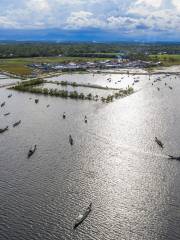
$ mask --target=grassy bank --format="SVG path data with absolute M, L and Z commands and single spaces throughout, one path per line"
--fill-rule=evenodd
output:
M 3 71 L 20 76 L 26 77 L 32 74 L 33 73 L 33 69 L 27 66 L 28 64 L 39 63 L 62 63 L 75 62 L 77 63 L 82 62 L 86 62 L 90 61 L 93 62 L 107 60 L 107 58 L 102 58 L 88 57 L 90 58 L 82 57 L 84 58 L 78 57 L 35 57 L 33 58 L 20 58 L 4 59 L 0 59 L 0 71 Z
M 162 65 L 167 67 L 175 65 L 180 65 L 180 54 L 174 55 L 167 54 L 164 54 L 160 55 L 151 55 L 149 56 L 151 60 L 155 61 L 159 61 L 163 64 Z

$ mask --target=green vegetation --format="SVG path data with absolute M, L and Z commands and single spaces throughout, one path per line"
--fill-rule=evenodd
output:
M 0 44 L 0 71 L 4 71 L 20 76 L 25 77 L 33 75 L 34 72 L 38 74 L 41 71 L 27 66 L 36 63 L 62 63 L 77 62 L 75 63 L 92 61 L 93 62 L 110 59 L 117 59 L 117 56 L 125 57 L 131 60 L 145 60 L 162 61 L 163 66 L 170 66 L 176 64 L 180 64 L 179 56 L 180 52 L 180 44 L 176 43 L 172 44 L 164 44 L 156 43 L 158 44 L 124 43 L 59 43 L 23 42 L 19 43 L 14 42 L 10 43 L 4 43 Z M 165 55 L 157 55 L 160 53 L 168 53 Z
M 56 84 L 58 85 L 67 86 L 78 87 L 82 87 L 93 88 L 107 90 L 120 90 L 122 89 L 114 88 L 104 87 L 99 85 L 91 84 L 85 84 L 73 82 L 61 81 L 62 82 L 54 81 L 46 81 L 46 83 Z
M 91 100 L 98 101 L 99 97 L 98 95 L 94 96 L 90 93 L 86 95 L 83 94 L 85 93 L 79 93 L 76 91 L 70 91 L 70 92 L 63 90 L 53 89 L 41 88 L 34 87 L 47 82 L 42 79 L 35 79 L 33 80 L 25 81 L 17 84 L 16 86 L 10 88 L 18 91 L 27 92 L 38 94 L 48 95 L 53 96 L 65 98 L 79 99 L 84 100 Z M 100 101 L 104 102 L 108 103 L 113 101 L 113 100 L 118 98 L 127 96 L 133 93 L 134 91 L 135 90 L 131 87 L 130 87 L 125 90 L 122 89 L 118 91 L 114 94 L 112 95 L 108 95 L 107 98 L 102 97 Z M 78 84 L 72 83 L 76 86 L 78 86 Z M 67 82 L 63 82 L 63 84 L 65 83 Z M 90 88 L 92 87 L 90 86 L 89 86 Z
M 167 66 L 180 65 L 180 54 L 175 55 L 167 54 L 160 54 L 162 55 L 158 54 L 160 55 L 152 55 L 148 56 L 150 57 L 150 60 L 158 62 L 157 61 L 163 62 L 162 63 L 163 66 Z

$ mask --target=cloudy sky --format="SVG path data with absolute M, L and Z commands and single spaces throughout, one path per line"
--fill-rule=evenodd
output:
M 0 0 L 0 30 L 11 29 L 32 30 L 55 29 L 70 32 L 79 32 L 84 33 L 93 29 L 101 33 L 108 32 L 120 36 L 132 38 L 142 38 L 145 36 L 152 39 L 161 40 L 165 38 L 172 40 L 180 40 L 180 0 Z

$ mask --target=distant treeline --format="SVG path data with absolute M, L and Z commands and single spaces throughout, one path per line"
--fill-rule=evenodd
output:
M 27 57 L 43 57 L 60 56 L 58 55 L 66 56 L 89 57 L 106 57 L 113 58 L 117 56 L 117 53 L 120 53 L 121 55 L 130 56 L 132 59 L 137 57 L 138 54 L 141 58 L 145 58 L 148 54 L 155 54 L 167 52 L 165 53 L 170 54 L 180 54 L 180 44 L 144 44 L 136 43 L 138 44 L 122 43 L 56 43 L 48 42 L 50 43 L 32 42 L 10 42 L 12 43 L 6 42 L 0 44 L 0 58 L 4 58 Z

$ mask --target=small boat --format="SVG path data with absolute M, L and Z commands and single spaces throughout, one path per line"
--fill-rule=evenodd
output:
M 45 107 L 49 108 L 51 106 L 49 104 Z
M 10 115 L 9 111 L 8 113 L 5 113 L 4 116 L 6 116 Z
M 63 114 L 63 119 L 65 119 L 66 118 L 65 111 Z
M 27 157 L 29 158 L 33 155 L 37 148 L 37 146 L 35 144 L 33 149 L 31 148 L 28 153 L 28 156 Z
M 169 88 L 170 89 L 172 90 L 173 89 L 170 85 Z
M 12 94 L 8 95 L 8 98 L 11 98 L 12 96 Z
M 71 135 L 69 135 L 69 142 L 72 146 L 74 143 L 74 142 Z
M 84 119 L 85 123 L 87 123 L 87 117 L 86 115 Z
M 158 145 L 162 148 L 164 148 L 164 144 L 156 137 L 155 136 L 155 140 Z
M 168 155 L 169 159 L 176 160 L 180 161 L 180 156 L 176 157 L 171 155 Z
M 168 83 L 165 83 L 165 87 L 167 84 Z
M 6 128 L 0 129 L 0 133 L 2 133 L 8 130 L 8 126 L 4 127 Z
M 73 228 L 76 229 L 88 216 L 92 209 L 92 204 L 91 202 L 83 214 L 80 214 L 76 220 L 74 225 Z
M 4 107 L 5 106 L 5 102 L 4 101 L 1 105 L 1 107 Z
M 135 83 L 138 83 L 140 81 L 138 80 L 134 80 Z
M 39 99 L 35 99 L 35 100 L 36 105 L 39 101 Z
M 21 122 L 21 120 L 19 120 L 19 121 L 13 124 L 13 128 L 14 127 L 18 126 Z
M 160 91 L 160 89 L 161 88 L 157 87 L 157 90 Z

